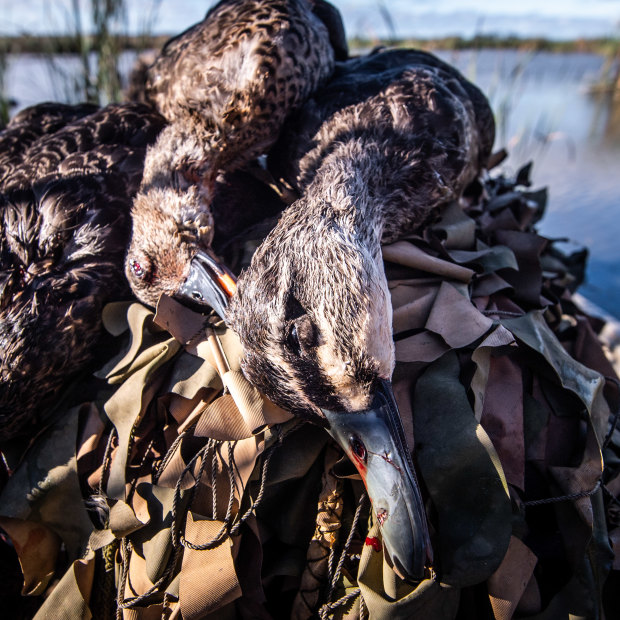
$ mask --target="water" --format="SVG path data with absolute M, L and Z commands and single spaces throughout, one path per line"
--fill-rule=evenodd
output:
M 5 79 L 7 96 L 17 102 L 14 113 L 25 107 L 44 101 L 60 101 L 72 103 L 80 102 L 78 78 L 82 69 L 81 60 L 77 55 L 63 55 L 51 56 L 32 54 L 9 55 Z M 119 71 L 122 77 L 126 79 L 130 72 L 136 58 L 136 53 L 132 51 L 121 53 L 119 60 Z M 96 58 L 93 54 L 89 58 L 91 69 L 94 73 Z
M 496 147 L 505 147 L 510 155 L 503 168 L 512 172 L 530 160 L 534 161 L 532 177 L 535 186 L 548 186 L 549 202 L 545 216 L 539 225 L 540 234 L 553 238 L 567 237 L 586 245 L 590 251 L 587 279 L 580 292 L 612 315 L 620 318 L 620 197 L 620 101 L 588 95 L 588 86 L 597 80 L 604 64 L 604 58 L 591 54 L 573 54 L 529 53 L 512 50 L 498 51 L 485 50 L 439 54 L 481 87 L 490 99 L 496 115 L 497 133 Z
M 570 54 L 530 53 L 513 50 L 482 50 L 461 52 L 439 52 L 441 57 L 455 65 L 469 78 L 478 84 L 488 96 L 495 112 L 498 127 L 496 147 L 506 147 L 511 155 L 502 168 L 513 172 L 529 160 L 534 160 L 533 178 L 534 186 L 548 186 L 550 199 L 546 216 L 539 226 L 541 234 L 555 238 L 568 237 L 590 247 L 590 258 L 587 279 L 581 290 L 583 294 L 608 312 L 620 319 L 620 224 L 620 103 L 593 97 L 585 91 L 599 76 L 605 60 L 601 56 L 589 54 Z M 77 58 L 61 57 L 54 58 L 55 70 L 50 71 L 50 61 L 38 56 L 10 56 L 6 78 L 9 95 L 18 101 L 18 109 L 45 100 L 76 100 L 72 90 L 71 80 L 79 66 Z M 125 53 L 121 60 L 121 74 L 127 75 L 135 57 L 134 53 Z

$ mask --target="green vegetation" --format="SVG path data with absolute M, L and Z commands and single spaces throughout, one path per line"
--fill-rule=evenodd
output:
M 65 101 L 88 101 L 101 104 L 117 101 L 122 97 L 119 62 L 122 51 L 142 52 L 149 49 L 158 51 L 173 33 L 153 37 L 152 33 L 161 0 L 150 0 L 149 10 L 144 12 L 141 34 L 128 35 L 127 0 L 90 0 L 84 3 L 79 0 L 71 0 L 71 10 L 66 14 L 65 35 L 34 36 L 26 33 L 16 36 L 0 36 L 0 129 L 10 116 L 11 104 L 6 93 L 5 75 L 11 54 L 36 54 L 45 57 L 51 74 L 55 76 L 56 98 Z M 453 36 L 433 39 L 396 39 L 394 26 L 386 0 L 378 0 L 379 9 L 391 35 L 388 40 L 353 38 L 349 41 L 350 48 L 356 52 L 382 45 L 417 48 L 426 50 L 505 49 L 517 49 L 529 52 L 528 56 L 540 51 L 563 53 L 570 52 L 587 52 L 603 55 L 607 60 L 599 82 L 594 88 L 597 92 L 613 92 L 620 88 L 620 38 L 616 37 L 567 41 L 553 41 L 541 38 L 519 38 L 515 36 L 504 37 L 489 35 L 477 35 L 471 38 Z M 63 62 L 62 55 L 73 55 L 79 59 L 79 67 Z M 85 22 L 92 24 L 92 31 L 86 33 Z M 471 70 L 475 73 L 475 58 Z
M 8 54 L 4 44 L 1 40 L 0 43 L 0 130 L 7 124 L 10 117 L 10 113 L 11 103 L 6 94 L 6 85 L 5 80 L 8 58 L 7 59 Z
M 496 49 L 515 49 L 531 51 L 541 51 L 561 53 L 575 52 L 594 53 L 607 55 L 618 48 L 619 42 L 618 38 L 602 38 L 559 41 L 540 38 L 522 38 L 515 36 L 476 35 L 470 38 L 466 38 L 455 36 L 431 39 L 401 39 L 390 41 L 390 45 L 398 47 L 413 47 L 431 51 L 436 50 Z M 384 41 L 354 38 L 349 41 L 351 49 L 367 49 L 384 43 Z
M 617 98 L 620 94 L 620 40 L 616 40 L 615 47 L 611 46 L 605 55 L 605 62 L 600 74 L 599 80 L 589 88 L 590 94 L 607 95 L 615 95 Z
M 150 0 L 149 10 L 143 13 L 142 33 L 132 36 L 128 36 L 127 0 L 90 0 L 86 3 L 76 0 L 71 0 L 71 9 L 66 14 L 65 35 L 35 36 L 25 33 L 18 36 L 0 36 L 0 128 L 9 117 L 10 103 L 6 95 L 4 81 L 8 58 L 12 54 L 36 54 L 44 57 L 54 78 L 54 83 L 62 92 L 57 93 L 57 99 L 65 101 L 85 101 L 102 104 L 120 100 L 122 96 L 119 62 L 120 54 L 126 50 L 142 51 L 152 47 L 160 48 L 168 37 L 150 37 L 161 0 Z M 79 69 L 62 62 L 62 56 L 68 54 L 78 56 Z M 87 33 L 85 25 L 89 21 L 93 29 Z
M 0 49 L 3 45 L 8 54 L 81 54 L 82 45 L 94 50 L 97 42 L 97 36 L 82 34 L 78 40 L 75 35 L 63 35 L 35 36 L 27 34 L 17 36 L 0 36 Z M 110 39 L 114 40 L 115 48 L 120 51 L 131 50 L 141 51 L 145 49 L 159 49 L 172 35 L 151 36 L 139 35 L 132 36 L 124 35 L 111 35 Z
M 72 10 L 67 15 L 68 35 L 61 37 L 20 37 L 11 41 L 11 52 L 15 44 L 19 49 L 20 41 L 28 45 L 36 44 L 39 39 L 42 48 L 36 52 L 44 55 L 50 65 L 50 70 L 60 78 L 57 82 L 65 86 L 65 100 L 82 100 L 100 104 L 119 100 L 121 93 L 120 75 L 118 67 L 119 54 L 126 48 L 124 31 L 127 25 L 125 0 L 90 0 L 87 7 L 93 27 L 92 33 L 87 34 L 84 27 L 84 17 L 81 0 L 72 0 L 71 5 Z M 68 73 L 58 61 L 59 54 L 70 53 L 77 55 L 80 61 L 80 71 Z
M 387 43 L 399 47 L 413 47 L 429 50 L 441 49 L 446 50 L 510 48 L 535 51 L 564 52 L 586 52 L 608 55 L 619 47 L 619 38 L 601 38 L 558 41 L 541 38 L 521 38 L 514 36 L 477 35 L 471 38 L 464 38 L 455 36 L 432 39 L 393 39 L 388 42 L 383 40 L 355 38 L 350 39 L 349 44 L 352 49 L 365 49 Z M 9 53 L 62 54 L 80 54 L 84 48 L 95 49 L 104 41 L 114 45 L 116 51 L 129 50 L 159 49 L 171 35 L 150 36 L 142 34 L 134 36 L 113 34 L 104 29 L 110 16 L 108 15 L 101 24 L 101 32 L 89 35 L 79 34 L 39 37 L 26 34 L 18 36 L 8 36 L 0 37 L 0 46 Z

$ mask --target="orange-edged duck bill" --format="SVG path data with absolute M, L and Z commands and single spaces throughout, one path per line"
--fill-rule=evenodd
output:
M 427 560 L 432 561 L 432 554 L 425 512 L 410 453 L 407 446 L 399 413 L 390 383 L 382 380 L 369 410 L 354 412 L 335 412 L 322 410 L 330 426 L 329 431 L 355 465 L 363 480 L 369 495 L 374 513 L 381 530 L 385 550 L 394 569 L 405 580 L 421 580 L 424 576 L 424 571 Z
M 206 252 L 199 250 L 194 256 L 190 264 L 189 273 L 185 281 L 179 288 L 174 296 L 180 302 L 195 308 L 204 309 L 209 306 L 223 319 L 229 300 L 236 291 L 236 278 L 222 263 Z

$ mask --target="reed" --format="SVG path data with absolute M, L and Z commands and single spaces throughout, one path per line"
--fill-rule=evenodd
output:
M 6 77 L 8 62 L 8 51 L 5 42 L 0 42 L 0 130 L 8 123 L 11 104 L 6 85 Z
M 386 45 L 391 46 L 395 45 L 398 40 L 395 23 L 390 12 L 385 0 L 377 0 L 377 7 L 380 14 L 386 26 L 389 35 L 386 41 L 382 42 Z
M 54 85 L 56 99 L 69 102 L 86 101 L 102 105 L 122 99 L 122 86 L 120 62 L 122 52 L 129 48 L 138 50 L 149 43 L 150 33 L 145 30 L 138 36 L 130 37 L 127 10 L 127 0 L 90 0 L 86 3 L 80 0 L 71 0 L 70 7 L 64 14 L 65 30 L 68 34 L 58 37 L 45 37 L 39 41 Z M 146 11 L 147 18 L 142 28 L 152 28 L 160 0 L 151 0 L 151 10 Z M 68 52 L 75 55 L 75 62 L 67 63 L 62 54 Z
M 123 48 L 122 36 L 114 32 L 114 25 L 119 24 L 127 24 L 127 17 L 125 0 L 91 0 L 92 19 L 94 24 L 94 35 L 93 44 L 97 57 L 97 67 L 95 80 L 96 88 L 100 103 L 105 102 L 118 101 L 122 93 L 119 66 L 118 66 L 120 54 Z
M 611 45 L 605 55 L 605 62 L 600 73 L 599 79 L 589 87 L 590 94 L 609 94 L 620 97 L 620 37 L 615 41 L 615 45 Z

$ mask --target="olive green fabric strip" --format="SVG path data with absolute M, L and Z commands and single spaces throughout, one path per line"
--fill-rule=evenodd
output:
M 0 526 L 10 538 L 18 554 L 20 564 L 23 575 L 22 595 L 35 596 L 43 594 L 53 578 L 62 543 L 61 539 L 47 527 L 39 523 L 4 517 L 0 517 Z
M 373 620 L 410 620 L 414 618 L 433 618 L 433 620 L 449 620 L 455 616 L 458 607 L 459 589 L 448 586 L 442 586 L 438 581 L 431 579 L 424 580 L 417 587 L 400 581 L 389 568 L 391 574 L 384 572 L 385 562 L 382 551 L 377 551 L 370 545 L 364 545 L 361 556 L 358 577 L 358 582 L 363 599 Z M 376 522 L 368 533 L 368 538 L 380 538 L 380 532 Z M 392 596 L 388 595 L 386 591 L 391 591 Z M 390 583 L 385 583 L 386 576 Z
M 116 391 L 105 404 L 104 409 L 116 429 L 119 447 L 117 456 L 112 462 L 107 489 L 108 496 L 125 501 L 126 469 L 129 447 L 134 427 L 140 421 L 163 379 L 162 375 L 155 381 L 156 370 L 173 358 L 180 351 L 180 344 L 173 338 L 163 332 L 155 335 L 151 330 L 153 313 L 139 304 L 131 304 L 127 310 L 127 323 L 130 330 L 132 341 L 128 352 L 107 374 L 108 381 L 120 384 Z
M 488 586 L 489 596 L 496 620 L 510 620 L 515 613 L 531 579 L 535 567 L 538 561 L 536 555 L 520 540 L 512 535 L 505 557 L 497 570 L 488 579 Z
M 472 378 L 470 386 L 474 396 L 475 402 L 474 408 L 476 420 L 480 422 L 483 410 L 486 390 L 488 382 L 492 355 L 500 352 L 495 350 L 508 346 L 514 342 L 514 338 L 510 332 L 501 325 L 496 325 L 495 327 L 472 353 L 471 358 L 476 365 L 476 370 Z
M 104 309 L 104 325 L 109 324 L 112 331 L 116 332 L 129 330 L 131 340 L 128 348 L 125 353 L 121 353 L 117 358 L 110 360 L 98 374 L 112 382 L 122 380 L 123 376 L 128 373 L 130 368 L 134 363 L 139 351 L 148 347 L 152 342 L 145 341 L 145 334 L 149 333 L 147 328 L 152 321 L 152 312 L 142 304 L 132 303 L 127 307 L 122 304 L 111 304 Z
M 499 245 L 488 247 L 481 243 L 478 245 L 484 249 L 464 251 L 466 250 L 453 250 L 448 252 L 449 256 L 458 264 L 477 266 L 483 274 L 490 274 L 502 269 L 507 269 L 518 270 L 518 264 L 513 251 L 506 246 Z
M 95 571 L 95 557 L 93 552 L 89 552 L 85 558 L 74 562 L 69 570 L 65 572 L 61 579 L 35 615 L 34 620 L 90 620 L 93 616 L 88 605 Z
M 461 266 L 430 255 L 414 245 L 403 241 L 398 241 L 395 243 L 381 247 L 384 260 L 402 265 L 451 279 L 458 280 L 466 283 L 470 281 L 474 273 L 473 270 Z
M 447 282 L 443 282 L 439 289 L 438 294 L 425 326 L 427 330 L 440 335 L 450 348 L 459 348 L 469 345 L 489 331 L 493 324 L 492 320 L 478 311 L 469 298 L 459 293 L 458 289 Z
M 80 406 L 72 408 L 52 426 L 43 433 L 29 451 L 28 456 L 6 484 L 0 495 L 0 516 L 43 524 L 61 538 L 66 548 L 70 560 L 81 557 L 84 552 L 92 528 L 92 524 L 85 510 L 76 470 L 76 436 Z
M 562 346 L 545 321 L 542 311 L 531 311 L 521 317 L 502 319 L 502 324 L 517 338 L 526 345 L 543 356 L 557 375 L 563 387 L 570 390 L 579 397 L 587 408 L 589 412 L 593 411 L 595 401 L 603 385 L 603 379 L 599 373 L 585 366 L 570 356 Z M 605 432 L 596 424 L 595 429 L 601 442 Z
M 445 247 L 456 250 L 469 248 L 474 244 L 475 240 L 476 224 L 474 220 L 465 214 L 458 201 L 454 201 L 447 204 L 442 210 L 440 221 L 432 226 L 433 231 L 442 233 L 445 237 Z
M 451 352 L 429 366 L 418 381 L 414 396 L 414 431 L 418 464 L 438 515 L 436 554 L 441 571 L 441 583 L 462 587 L 484 581 L 498 568 L 508 547 L 511 534 L 511 507 L 498 459 L 489 450 L 490 444 L 475 418 L 464 389 L 459 380 L 459 365 L 455 354 Z
M 184 620 L 197 620 L 235 600 L 242 595 L 237 577 L 231 552 L 231 540 L 228 536 L 223 542 L 214 548 L 206 550 L 197 550 L 185 548 L 179 590 L 181 612 Z M 187 514 L 186 531 L 186 538 L 196 544 L 201 544 L 214 538 L 224 524 L 219 521 L 198 519 L 191 512 Z M 208 587 L 204 587 L 207 579 Z
M 126 468 L 129 445 L 133 429 L 144 414 L 148 405 L 156 393 L 158 385 L 150 380 L 156 369 L 174 356 L 178 351 L 180 346 L 173 338 L 164 343 L 155 347 L 156 351 L 150 351 L 148 355 L 148 362 L 141 364 L 137 370 L 121 384 L 111 399 L 105 403 L 105 412 L 113 423 L 118 436 L 119 448 L 117 457 L 112 462 L 107 490 L 108 495 L 114 499 L 125 500 Z

